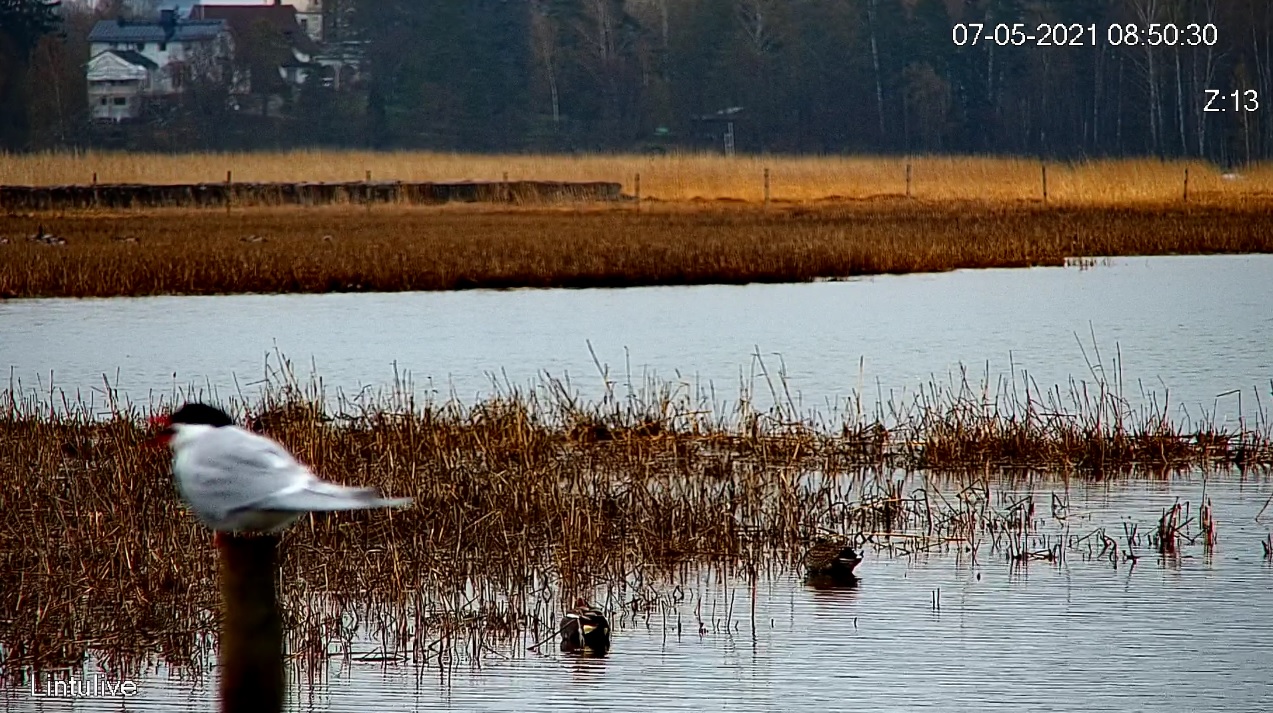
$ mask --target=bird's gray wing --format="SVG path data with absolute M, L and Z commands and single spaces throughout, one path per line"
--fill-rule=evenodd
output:
M 308 512 L 331 511 L 403 506 L 411 504 L 411 498 L 382 499 L 374 488 L 350 487 L 323 481 L 315 478 L 289 489 L 278 492 L 255 504 L 255 508 L 262 509 L 296 512 Z
M 308 481 L 317 480 L 308 468 L 298 462 L 279 444 L 263 436 L 235 427 L 216 428 L 191 444 L 186 452 L 178 454 L 174 462 L 174 471 L 183 495 L 194 509 L 219 519 L 234 511 L 255 508 L 279 492 L 300 487 Z

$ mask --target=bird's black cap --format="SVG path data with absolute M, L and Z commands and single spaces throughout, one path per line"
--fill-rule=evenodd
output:
M 225 412 L 215 407 L 200 403 L 187 403 L 169 416 L 169 423 L 176 424 L 196 424 L 217 427 L 231 426 L 235 423 Z

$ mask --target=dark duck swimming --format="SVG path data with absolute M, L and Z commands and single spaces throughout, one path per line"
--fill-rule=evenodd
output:
M 561 639 L 560 648 L 562 652 L 604 656 L 610 648 L 609 624 L 602 612 L 588 604 L 584 599 L 578 599 L 575 604 L 575 608 L 565 614 L 560 625 L 560 633 Z
M 856 584 L 858 578 L 854 571 L 863 559 L 846 541 L 818 538 L 805 556 L 806 574 L 806 581 L 817 584 L 848 585 Z

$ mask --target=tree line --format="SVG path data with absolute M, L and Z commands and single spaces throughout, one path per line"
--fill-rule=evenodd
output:
M 464 0 L 331 0 L 343 38 L 360 44 L 365 56 L 366 82 L 338 90 L 312 82 L 290 97 L 287 114 L 263 127 L 259 122 L 202 107 L 186 118 L 196 128 L 180 135 L 174 148 L 242 148 L 317 145 L 488 151 L 659 151 L 685 147 L 721 149 L 730 127 L 739 152 L 982 153 L 1068 158 L 1115 156 L 1198 157 L 1230 165 L 1269 157 L 1273 139 L 1273 4 L 1263 0 Z M 0 98 L 20 99 L 22 120 L 0 134 L 9 149 L 36 149 L 84 142 L 86 114 L 83 70 L 91 21 L 120 8 L 62 7 L 60 30 L 21 29 L 5 15 L 39 0 L 0 0 Z M 975 44 L 968 33 L 979 24 L 983 33 Z M 1038 46 L 1044 32 L 1054 44 Z M 1196 28 L 1210 28 L 1202 42 Z

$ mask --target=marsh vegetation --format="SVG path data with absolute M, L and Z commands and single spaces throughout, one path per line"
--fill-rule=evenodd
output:
M 375 656 L 443 668 L 513 654 L 555 637 L 561 610 L 581 596 L 623 617 L 689 618 L 700 628 L 736 626 L 731 606 L 705 613 L 700 602 L 686 602 L 678 582 L 706 566 L 726 581 L 801 574 L 804 555 L 819 537 L 845 538 L 871 556 L 949 553 L 1019 564 L 1078 557 L 1119 566 L 1214 544 L 1217 529 L 1206 502 L 1186 503 L 1137 528 L 1116 532 L 1071 522 L 1063 498 L 1013 494 L 1012 486 L 1046 472 L 1073 478 L 1167 478 L 1182 467 L 1265 473 L 1273 458 L 1267 423 L 1237 432 L 1201 423 L 1186 430 L 1152 409 L 1131 410 L 1113 388 L 1014 392 L 1004 384 L 933 385 L 910 400 L 866 413 L 852 403 L 834 418 L 798 413 L 788 401 L 758 412 L 745 395 L 729 413 L 662 383 L 583 404 L 552 379 L 534 393 L 512 390 L 473 405 L 416 403 L 406 388 L 326 406 L 319 385 L 286 378 L 253 400 L 226 403 L 245 424 L 272 435 L 329 479 L 362 483 L 415 498 L 415 507 L 398 512 L 307 519 L 284 537 L 282 583 L 291 648 L 301 665 L 348 653 L 356 629 L 376 640 Z M 0 471 L 15 479 L 0 494 L 0 636 L 7 672 L 76 664 L 91 652 L 110 665 L 129 667 L 156 655 L 179 667 L 206 664 L 217 607 L 214 556 L 205 533 L 177 502 L 163 450 L 144 447 L 143 413 L 114 403 L 104 410 L 70 399 L 24 398 L 9 391 L 0 421 Z
M 1118 208 L 1090 207 L 1054 208 L 989 204 L 932 204 L 903 201 L 764 209 L 744 206 L 668 207 L 635 212 L 629 208 L 532 209 L 400 208 L 247 209 L 230 214 L 214 211 L 35 214 L 9 219 L 3 229 L 9 244 L 0 245 L 0 297 L 68 297 L 241 293 L 304 293 L 530 287 L 593 287 L 807 281 L 816 279 L 976 268 L 1061 265 L 1071 257 L 1200 253 L 1253 253 L 1273 251 L 1267 207 Z M 42 231 L 66 242 L 53 246 L 26 238 Z

